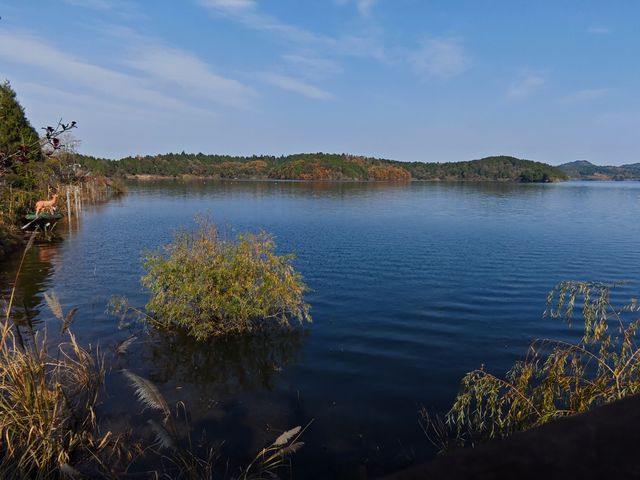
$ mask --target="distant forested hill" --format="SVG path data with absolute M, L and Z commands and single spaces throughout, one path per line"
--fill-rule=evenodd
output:
M 416 162 L 404 164 L 415 179 L 436 180 L 504 181 L 525 182 L 549 182 L 563 180 L 567 178 L 565 173 L 557 168 L 544 163 L 520 159 L 508 156 L 493 156 L 477 160 L 460 162 L 440 163 L 428 163 Z
M 630 164 L 619 166 L 602 166 L 596 165 L 588 161 L 576 161 L 560 165 L 558 168 L 565 172 L 570 179 L 591 180 L 640 180 L 640 163 Z
M 78 163 L 91 172 L 108 176 L 123 175 L 145 175 L 174 177 L 187 175 L 200 177 L 308 180 L 402 181 L 421 180 L 542 182 L 549 182 L 567 179 L 565 173 L 557 168 L 546 164 L 504 156 L 489 157 L 474 161 L 443 163 L 403 162 L 343 154 L 328 154 L 324 153 L 300 154 L 279 157 L 267 156 L 240 157 L 222 155 L 190 154 L 184 153 L 149 156 L 126 157 L 119 160 L 107 160 L 78 154 Z

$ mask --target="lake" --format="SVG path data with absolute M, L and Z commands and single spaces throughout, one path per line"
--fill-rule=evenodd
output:
M 240 232 L 265 230 L 275 234 L 279 253 L 295 252 L 295 265 L 312 291 L 307 296 L 314 322 L 303 333 L 242 341 L 219 341 L 204 345 L 142 336 L 114 366 L 107 379 L 108 398 L 100 410 L 111 424 L 137 427 L 155 414 L 141 409 L 119 369 L 127 368 L 154 381 L 172 405 L 181 400 L 187 405 L 195 438 L 204 430 L 210 440 L 225 440 L 223 455 L 242 460 L 274 439 L 279 431 L 314 420 L 304 436 L 305 446 L 294 458 L 295 478 L 352 478 L 365 469 L 371 477 L 431 458 L 435 451 L 419 428 L 416 411 L 423 405 L 440 415 L 448 410 L 464 373 L 482 365 L 499 375 L 525 354 L 528 343 L 536 337 L 579 338 L 580 330 L 542 316 L 548 291 L 560 280 L 630 281 L 616 290 L 615 299 L 623 301 L 637 294 L 640 277 L 640 182 L 571 182 L 545 185 L 426 183 L 395 185 L 371 183 L 237 182 L 168 182 L 131 184 L 128 196 L 86 209 L 80 221 L 58 226 L 64 240 L 30 250 L 18 290 L 18 304 L 25 313 L 56 332 L 58 325 L 43 303 L 43 293 L 55 289 L 65 310 L 79 308 L 73 328 L 81 341 L 107 350 L 130 334 L 104 311 L 111 295 L 126 295 L 134 305 L 143 306 L 147 298 L 139 283 L 141 254 L 168 242 L 178 228 L 194 228 L 196 214 L 208 215 L 228 237 Z M 0 280 L 4 295 L 8 291 L 18 262 L 15 257 L 1 267 Z

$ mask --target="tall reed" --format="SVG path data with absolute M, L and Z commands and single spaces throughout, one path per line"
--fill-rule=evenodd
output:
M 87 462 L 100 464 L 101 451 L 113 447 L 114 439 L 110 431 L 104 434 L 99 432 L 95 410 L 105 371 L 103 357 L 97 352 L 91 352 L 81 348 L 74 335 L 68 329 L 75 313 L 74 309 L 65 316 L 56 296 L 48 296 L 48 302 L 54 313 L 63 323 L 61 338 L 53 352 L 49 351 L 46 333 L 39 335 L 31 328 L 23 329 L 11 319 L 12 303 L 26 253 L 33 244 L 33 234 L 22 257 L 0 329 L 0 455 L 0 477 L 47 479 L 73 475 L 77 465 Z

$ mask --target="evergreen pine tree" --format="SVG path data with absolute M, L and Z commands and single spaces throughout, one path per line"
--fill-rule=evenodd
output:
M 27 119 L 23 108 L 17 100 L 16 95 L 9 82 L 5 81 L 0 87 L 0 169 L 12 169 L 17 163 L 24 162 L 42 161 L 43 157 L 37 132 L 31 125 Z

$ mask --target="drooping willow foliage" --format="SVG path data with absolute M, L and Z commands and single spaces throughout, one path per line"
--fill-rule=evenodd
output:
M 585 325 L 581 341 L 573 343 L 549 339 L 538 339 L 531 344 L 525 359 L 516 363 L 502 379 L 481 368 L 470 372 L 462 379 L 460 390 L 446 418 L 447 434 L 443 434 L 443 424 L 435 428 L 435 437 L 442 446 L 451 446 L 452 438 L 456 444 L 472 444 L 482 439 L 504 437 L 516 432 L 538 426 L 557 418 L 579 413 L 622 398 L 640 392 L 640 349 L 636 343 L 636 335 L 640 321 L 632 315 L 640 309 L 636 298 L 628 304 L 617 308 L 611 302 L 611 288 L 615 286 L 588 282 L 562 282 L 549 293 L 545 316 L 561 319 L 570 323 L 579 316 Z

